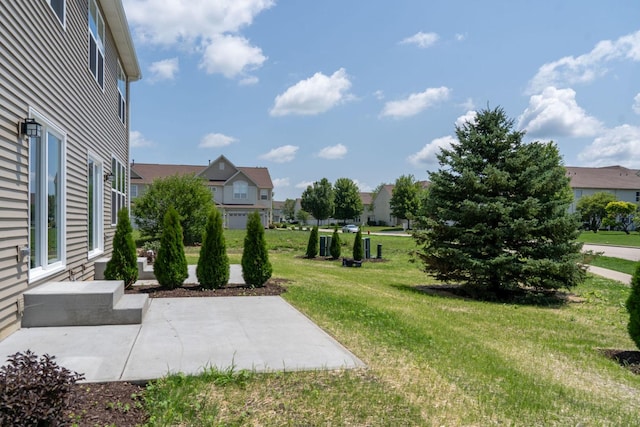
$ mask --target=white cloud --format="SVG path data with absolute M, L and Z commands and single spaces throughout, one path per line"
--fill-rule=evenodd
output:
M 450 90 L 445 86 L 437 88 L 429 88 L 422 92 L 412 94 L 406 99 L 395 101 L 391 101 L 386 103 L 383 110 L 380 115 L 382 117 L 389 116 L 397 118 L 407 117 L 415 115 L 426 109 L 449 98 Z
M 427 144 L 419 151 L 411 155 L 407 158 L 408 162 L 417 167 L 422 167 L 428 165 L 438 165 L 438 160 L 436 155 L 439 154 L 442 148 L 449 149 L 452 145 L 457 143 L 457 139 L 451 136 L 444 136 L 433 140 Z
M 579 154 L 579 159 L 591 166 L 623 165 L 627 167 L 636 168 L 640 160 L 640 127 L 626 124 L 615 128 L 606 130 L 602 135 L 594 139 L 593 143 L 587 147 L 584 151 Z
M 414 44 L 421 48 L 426 48 L 431 46 L 435 44 L 439 38 L 438 34 L 431 32 L 427 33 L 419 32 L 411 36 L 406 38 L 401 41 L 400 44 Z
M 295 188 L 301 189 L 305 189 L 310 186 L 313 186 L 314 181 L 302 181 L 295 185 Z
M 347 153 L 347 147 L 342 144 L 337 144 L 337 145 L 325 147 L 318 152 L 317 156 L 326 159 L 342 159 Z
M 384 99 L 384 92 L 381 90 L 376 90 L 374 93 L 374 97 L 375 95 L 376 99 L 380 100 Z
M 276 163 L 284 163 L 289 162 L 294 160 L 297 151 L 299 147 L 291 145 L 285 145 L 273 149 L 268 152 L 260 156 L 260 158 L 265 160 L 272 161 Z
M 455 40 L 458 41 L 464 41 L 466 39 L 466 35 L 465 34 L 457 33 L 455 35 Z
M 372 192 L 374 188 L 374 187 L 365 183 L 363 183 L 356 179 L 353 179 L 353 181 L 356 185 L 358 188 L 360 192 Z
M 290 185 L 290 179 L 288 178 L 276 178 L 272 180 L 274 187 L 274 188 L 278 188 L 289 187 Z
M 637 114 L 640 114 L 640 93 L 638 93 L 634 98 L 634 102 L 632 107 L 633 111 Z
M 468 122 L 474 125 L 477 114 L 477 112 L 473 110 L 469 110 L 463 115 L 458 117 L 455 122 L 455 126 L 460 127 L 461 127 L 466 123 Z
M 152 75 L 147 80 L 152 83 L 165 80 L 171 80 L 175 79 L 176 75 L 179 70 L 179 62 L 178 58 L 172 58 L 154 62 L 149 66 L 149 71 Z
M 201 0 L 185 1 L 125 0 L 124 4 L 128 20 L 137 42 L 179 48 L 184 51 L 202 53 L 202 67 L 208 72 L 220 73 L 228 77 L 245 77 L 246 70 L 261 66 L 266 59 L 259 48 L 249 45 L 247 40 L 237 35 L 241 29 L 252 24 L 255 17 L 275 4 L 275 0 L 223 0 L 213 1 Z
M 220 133 L 209 133 L 202 138 L 198 146 L 198 147 L 203 148 L 217 148 L 227 146 L 237 141 L 237 139 Z
M 137 131 L 131 131 L 130 134 L 130 146 L 133 148 L 148 147 L 153 145 L 153 142 L 146 139 L 141 132 Z
M 461 104 L 460 105 L 461 107 L 468 111 L 470 110 L 474 110 L 476 109 L 475 104 L 472 98 L 468 98 Z
M 340 68 L 329 77 L 319 72 L 306 80 L 302 80 L 290 87 L 283 93 L 277 96 L 270 112 L 271 116 L 282 116 L 291 114 L 302 115 L 314 115 L 323 113 L 345 101 L 351 99 L 348 91 L 351 86 L 351 82 L 344 68 Z
M 239 82 L 240 85 L 245 86 L 256 84 L 257 84 L 259 80 L 257 77 L 253 76 L 249 76 L 245 78 L 244 78 L 241 80 Z
M 246 71 L 255 69 L 260 67 L 267 59 L 262 53 L 262 49 L 250 45 L 248 40 L 242 37 L 227 35 L 216 35 L 206 47 L 204 50 L 200 67 L 204 69 L 209 74 L 219 73 L 228 78 L 245 75 Z
M 640 31 L 620 37 L 616 41 L 606 40 L 598 42 L 590 52 L 576 57 L 572 56 L 567 56 L 555 61 L 542 65 L 535 76 L 531 80 L 528 85 L 527 94 L 537 93 L 549 86 L 561 87 L 578 83 L 588 83 L 608 72 L 606 65 L 610 61 L 621 59 L 635 61 L 640 61 Z
M 576 92 L 572 89 L 557 89 L 553 87 L 547 87 L 541 94 L 531 96 L 528 106 L 519 118 L 518 127 L 533 136 L 542 137 L 562 136 L 579 137 L 593 136 L 602 131 L 602 123 L 586 113 L 577 103 L 575 99 Z

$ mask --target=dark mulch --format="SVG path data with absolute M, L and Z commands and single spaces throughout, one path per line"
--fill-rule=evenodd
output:
M 599 349 L 600 353 L 609 358 L 616 361 L 622 366 L 628 369 L 635 374 L 640 374 L 640 351 L 634 351 L 614 349 Z
M 144 386 L 123 382 L 110 382 L 108 383 L 92 383 L 76 384 L 73 389 L 69 406 L 65 412 L 66 418 L 71 423 L 80 426 L 139 426 L 144 425 L 148 417 L 143 405 Z M 264 287 L 258 288 L 242 285 L 229 285 L 225 288 L 214 290 L 207 290 L 197 285 L 185 285 L 171 290 L 165 289 L 157 285 L 136 286 L 126 290 L 125 293 L 146 293 L 153 298 L 192 297 L 249 296 L 268 296 L 279 295 L 287 290 L 281 284 L 288 283 L 287 279 L 271 278 Z

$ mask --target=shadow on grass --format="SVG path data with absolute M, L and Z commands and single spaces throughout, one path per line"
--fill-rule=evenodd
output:
M 640 351 L 634 351 L 614 349 L 598 349 L 599 352 L 606 357 L 615 361 L 621 366 L 626 368 L 636 375 L 640 374 Z
M 572 294 L 560 291 L 527 289 L 505 290 L 500 292 L 488 291 L 484 291 L 461 285 L 416 285 L 392 284 L 391 286 L 397 289 L 404 291 L 441 297 L 446 298 L 454 298 L 477 301 L 537 306 L 548 308 L 559 308 L 564 306 L 570 302 L 582 302 Z

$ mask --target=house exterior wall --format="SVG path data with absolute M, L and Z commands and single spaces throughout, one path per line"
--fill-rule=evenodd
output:
M 104 236 L 102 253 L 89 258 L 88 241 L 88 161 L 90 155 L 102 165 L 102 173 L 111 171 L 111 156 L 128 165 L 128 130 L 120 119 L 117 81 L 118 53 L 108 24 L 105 33 L 104 90 L 97 82 L 88 66 L 88 4 L 86 0 L 65 0 L 64 26 L 47 2 L 40 0 L 0 1 L 0 140 L 0 236 L 0 339 L 19 328 L 20 322 L 19 310 L 23 291 L 49 281 L 93 279 L 95 258 L 109 252 L 115 227 L 111 226 L 111 195 L 108 183 L 102 189 L 101 200 Z M 60 203 L 64 212 L 62 230 L 63 265 L 35 279 L 30 270 L 29 257 L 16 257 L 19 248 L 28 249 L 30 244 L 29 196 L 29 140 L 20 135 L 18 124 L 29 117 L 45 121 L 63 134 L 63 160 L 60 176 L 63 181 Z
M 640 187 L 636 190 L 622 189 L 604 189 L 600 188 L 596 189 L 590 188 L 572 188 L 574 199 L 569 208 L 569 213 L 573 213 L 576 212 L 576 205 L 581 197 L 590 196 L 599 192 L 608 192 L 614 195 L 617 200 L 629 202 L 636 204 L 640 201 Z
M 376 196 L 374 200 L 374 205 L 373 216 L 377 222 L 384 221 L 387 225 L 392 226 L 397 225 L 397 221 L 395 217 L 392 216 L 390 206 L 391 195 L 391 190 L 385 187 L 381 189 Z

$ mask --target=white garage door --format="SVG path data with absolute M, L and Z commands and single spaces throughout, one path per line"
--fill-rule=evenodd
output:
M 227 213 L 228 219 L 228 229 L 245 229 L 247 222 L 247 213 L 246 212 L 242 213 Z

